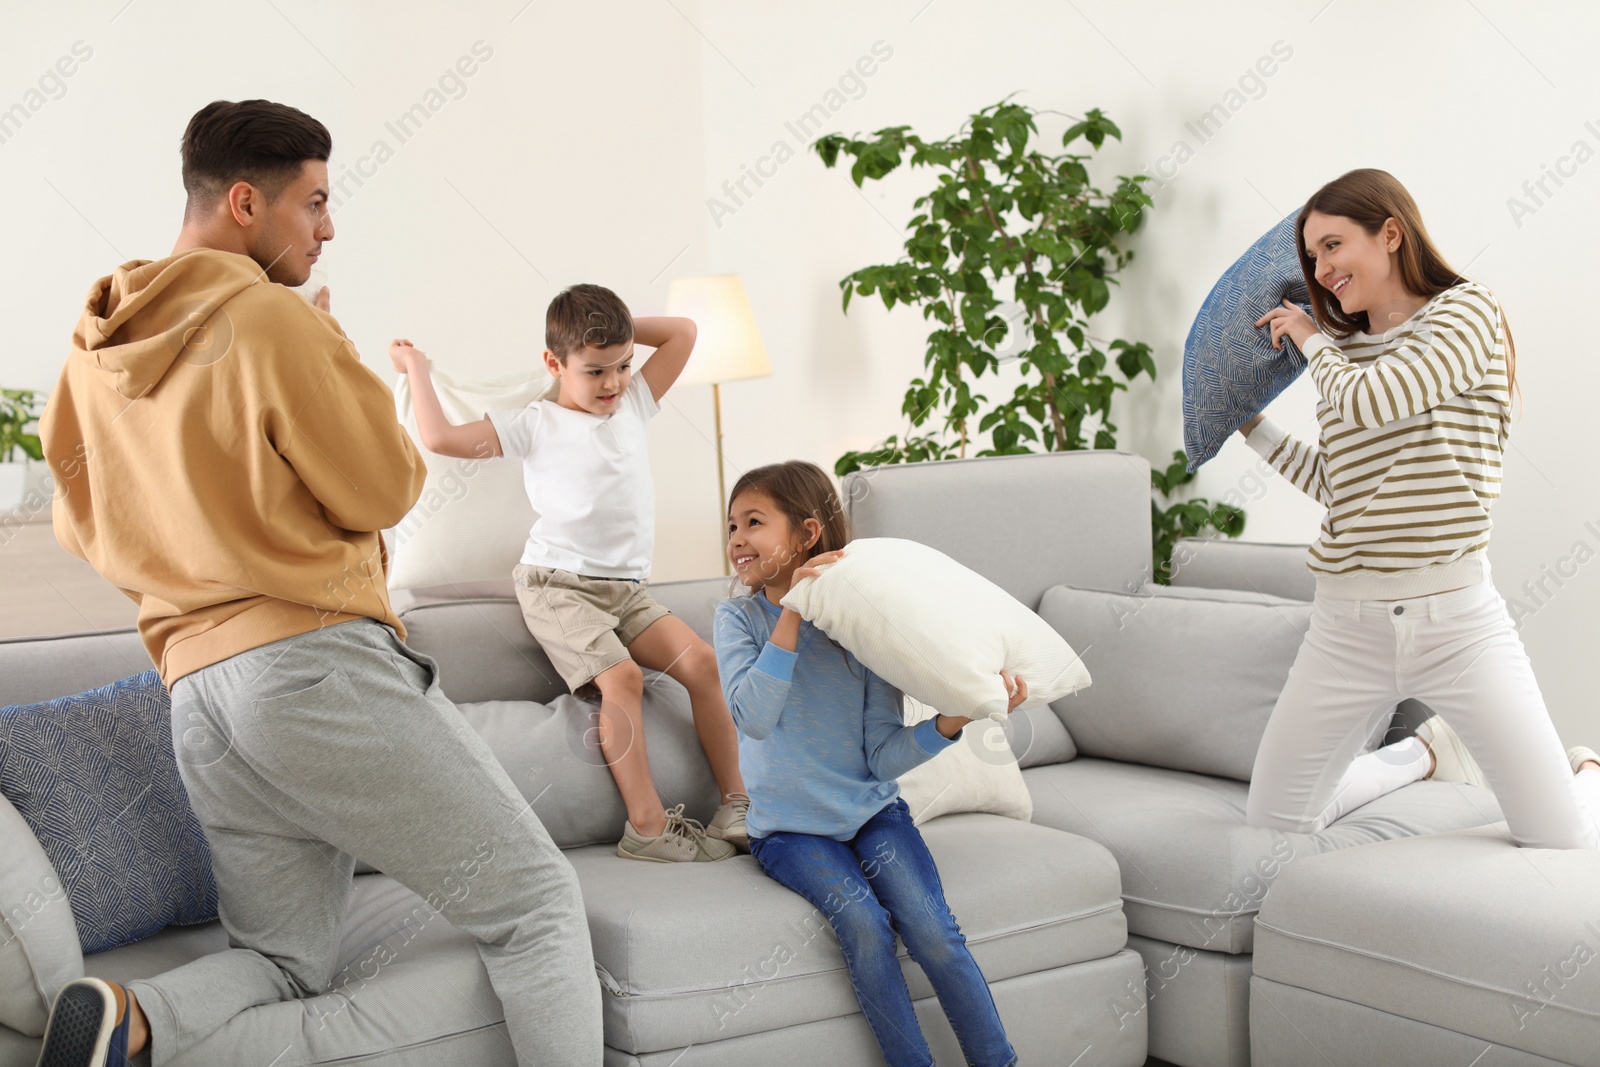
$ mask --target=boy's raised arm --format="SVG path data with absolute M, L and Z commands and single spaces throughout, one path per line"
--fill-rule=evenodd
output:
M 693 349 L 697 335 L 696 325 L 691 319 L 676 317 L 645 317 L 634 319 L 634 339 L 636 343 L 652 347 L 656 350 L 640 371 L 650 388 L 654 399 L 659 402 L 681 374 Z
M 504 453 L 497 432 L 487 418 L 460 425 L 452 425 L 446 417 L 432 383 L 425 354 L 405 339 L 391 342 L 390 355 L 395 369 L 409 378 L 418 427 L 423 447 L 436 454 L 469 459 L 499 457 Z

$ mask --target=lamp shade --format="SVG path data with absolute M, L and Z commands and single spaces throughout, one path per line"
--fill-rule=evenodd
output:
M 666 314 L 690 318 L 697 324 L 697 338 L 694 350 L 678 382 L 688 384 L 712 384 L 771 375 L 772 369 L 746 292 L 738 274 L 726 274 L 678 279 L 670 286 Z

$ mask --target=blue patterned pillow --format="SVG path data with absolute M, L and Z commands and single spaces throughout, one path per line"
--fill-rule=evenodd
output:
M 178 774 L 170 730 L 171 699 L 154 670 L 91 691 L 38 704 L 0 708 L 0 790 L 31 827 L 64 885 L 85 955 L 148 937 L 169 925 L 196 923 L 217 917 L 217 898 L 207 843 Z
M 1273 350 L 1269 330 L 1253 323 L 1287 297 L 1310 313 L 1309 298 L 1298 258 L 1295 228 L 1298 208 L 1259 239 L 1220 278 L 1207 297 L 1186 338 L 1184 356 L 1184 442 L 1190 473 L 1214 456 L 1232 433 L 1263 409 L 1301 373 L 1307 362 L 1291 341 L 1284 337 L 1281 350 Z

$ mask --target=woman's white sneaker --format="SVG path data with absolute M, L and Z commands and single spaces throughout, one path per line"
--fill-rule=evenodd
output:
M 1574 746 L 1567 751 L 1569 762 L 1575 775 L 1579 773 L 1584 763 L 1592 761 L 1600 764 L 1600 756 L 1594 749 L 1583 746 Z
M 1457 734 L 1441 717 L 1435 715 L 1417 728 L 1416 736 L 1423 741 L 1434 756 L 1436 766 L 1429 778 L 1435 781 L 1460 782 L 1486 788 L 1490 788 L 1479 766 Z

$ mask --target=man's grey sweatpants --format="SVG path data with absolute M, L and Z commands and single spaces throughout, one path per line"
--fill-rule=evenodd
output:
M 326 1048 L 331 1035 L 306 998 L 324 993 L 332 982 L 356 856 L 432 902 L 446 921 L 475 938 L 521 1064 L 542 1067 L 601 1064 L 603 1044 L 600 993 L 576 873 L 494 757 L 439 688 L 436 661 L 400 643 L 391 627 L 365 618 L 312 631 L 247 651 L 179 679 L 172 688 L 172 722 L 181 775 L 210 844 L 223 924 L 233 947 L 130 986 L 150 1021 L 155 1066 L 258 1062 L 290 1067 L 373 1051 L 366 1033 L 359 1048 Z M 284 1014 L 297 998 L 303 1012 Z

